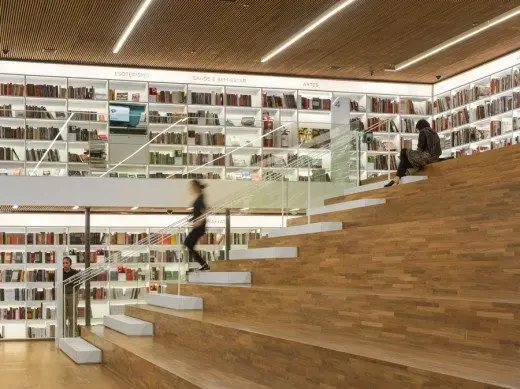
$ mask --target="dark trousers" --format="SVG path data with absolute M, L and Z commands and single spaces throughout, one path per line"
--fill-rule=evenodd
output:
M 185 239 L 184 244 L 187 248 L 191 256 L 202 266 L 206 264 L 206 262 L 194 249 L 194 248 L 198 241 L 205 233 L 205 225 L 204 225 L 193 228 L 192 230 Z
M 397 171 L 396 175 L 400 178 L 404 177 L 406 174 L 406 170 L 412 167 L 414 167 L 413 166 L 408 159 L 407 154 L 407 149 L 402 149 L 400 153 L 400 160 Z

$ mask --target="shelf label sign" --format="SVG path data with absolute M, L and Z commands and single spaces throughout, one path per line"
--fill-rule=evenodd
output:
M 212 83 L 221 84 L 247 85 L 248 81 L 246 77 L 235 76 L 209 75 L 193 75 L 192 80 L 196 82 Z

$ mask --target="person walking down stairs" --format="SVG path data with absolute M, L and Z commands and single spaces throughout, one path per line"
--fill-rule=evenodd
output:
M 396 175 L 385 187 L 389 187 L 400 183 L 400 179 L 406 175 L 406 169 L 411 168 L 420 169 L 425 166 L 438 160 L 442 153 L 439 136 L 430 126 L 427 120 L 421 118 L 416 125 L 416 129 L 419 133 L 417 150 L 406 149 L 402 149 L 400 155 L 400 160 Z
M 192 206 L 193 212 L 191 219 L 190 219 L 193 223 L 193 228 L 186 238 L 184 244 L 187 248 L 189 253 L 201 266 L 199 270 L 205 271 L 206 270 L 211 270 L 208 264 L 194 249 L 194 248 L 198 241 L 206 232 L 206 220 L 205 216 L 206 210 L 206 206 L 204 200 L 204 195 L 203 191 L 205 186 L 197 180 L 193 180 L 190 184 L 190 191 L 196 198 Z

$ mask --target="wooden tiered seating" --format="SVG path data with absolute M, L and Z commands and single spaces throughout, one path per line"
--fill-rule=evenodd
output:
M 193 388 L 385 388 L 520 388 L 520 201 L 520 147 L 517 146 L 431 165 L 422 172 L 429 179 L 417 183 L 329 199 L 327 204 L 366 198 L 385 198 L 387 204 L 315 216 L 312 221 L 342 221 L 345 229 L 305 235 L 261 239 L 250 243 L 250 247 L 298 247 L 298 257 L 294 259 L 221 261 L 213 264 L 212 271 L 250 271 L 252 279 L 251 287 L 189 284 L 182 286 L 182 295 L 202 297 L 205 310 L 183 312 L 148 306 L 127 306 L 126 315 L 154 323 L 154 338 L 130 338 L 107 329 L 83 329 L 83 336 L 103 350 L 105 365 L 142 388 L 172 387 Z M 292 225 L 307 223 L 307 217 L 290 220 Z M 178 292 L 175 285 L 169 292 Z

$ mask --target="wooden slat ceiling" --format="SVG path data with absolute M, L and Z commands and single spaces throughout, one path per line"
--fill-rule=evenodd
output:
M 260 58 L 339 0 L 239 0 L 235 1 L 213 0 L 155 0 L 120 52 L 113 55 L 112 48 L 139 5 L 141 0 L 0 0 L 0 45 L 10 51 L 1 57 L 10 59 L 199 70 L 275 74 L 318 77 L 407 81 L 434 83 L 436 75 L 447 77 L 520 48 L 520 17 L 515 18 L 480 35 L 400 72 L 383 72 L 387 65 L 401 62 L 504 12 L 520 5 L 520 0 L 358 0 L 334 18 L 283 53 L 262 65 Z M 44 48 L 56 49 L 56 53 L 43 53 Z

